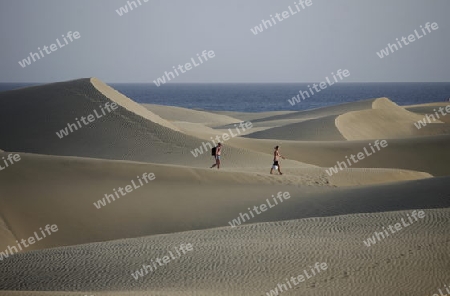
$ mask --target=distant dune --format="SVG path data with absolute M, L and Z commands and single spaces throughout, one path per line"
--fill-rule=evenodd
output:
M 210 112 L 194 110 L 179 107 L 171 106 L 165 106 L 150 104 L 143 104 L 143 106 L 149 110 L 151 110 L 166 120 L 180 122 L 199 123 L 211 127 L 223 125 L 236 123 L 242 121 L 242 120 L 225 115 L 214 114 Z
M 326 107 L 303 111 L 291 112 L 290 113 L 271 116 L 267 116 L 256 121 L 256 122 L 263 121 L 272 121 L 295 120 L 301 120 L 301 121 L 334 115 L 340 115 L 349 112 L 369 109 L 373 107 L 373 103 L 376 99 L 370 99 L 368 100 L 363 100 L 355 102 L 341 104 L 339 105 Z
M 409 111 L 423 115 L 432 114 L 430 115 L 435 115 L 435 112 L 439 112 L 439 107 L 446 108 L 446 106 L 450 105 L 450 102 L 442 103 L 443 102 L 439 103 L 436 103 L 419 105 L 411 106 L 405 106 L 405 109 Z M 444 116 L 440 116 L 439 121 L 441 122 L 450 123 L 450 114 L 448 114 Z M 439 115 L 443 115 L 440 112 Z
M 265 139 L 292 140 L 297 141 L 342 141 L 346 140 L 337 128 L 335 122 L 337 116 L 331 115 L 315 119 L 311 119 L 297 123 L 288 124 L 253 133 L 246 136 L 248 138 Z
M 423 119 L 423 116 L 406 110 L 386 98 L 382 98 L 373 101 L 373 109 L 350 112 L 339 116 L 336 120 L 336 126 L 345 138 L 349 140 L 380 139 L 404 138 L 422 135 L 450 134 L 450 126 L 439 121 L 432 125 L 440 124 L 440 130 L 432 129 L 433 131 L 427 132 L 430 126 L 420 130 L 413 124 Z
M 383 139 L 389 139 L 450 134 L 450 125 L 446 124 L 439 120 L 418 130 L 414 123 L 424 118 L 423 114 L 419 114 L 409 111 L 386 98 L 380 98 L 311 110 L 259 118 L 253 124 L 261 130 L 245 136 L 250 138 L 304 141 L 329 141 Z M 416 107 L 415 110 L 423 111 L 432 113 L 435 107 Z

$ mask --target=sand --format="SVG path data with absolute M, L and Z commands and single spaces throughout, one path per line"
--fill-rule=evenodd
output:
M 59 231 L 0 262 L 0 295 L 265 295 L 292 276 L 297 276 L 316 262 L 327 262 L 329 269 L 281 294 L 289 295 L 431 295 L 448 282 L 450 239 L 447 229 L 450 217 L 449 183 L 450 137 L 447 120 L 441 120 L 422 130 L 416 129 L 413 123 L 444 103 L 400 107 L 387 98 L 373 99 L 301 112 L 284 111 L 257 113 L 193 110 L 173 106 L 139 105 L 95 78 L 91 78 L 32 87 L 0 93 L 0 107 L 4 114 L 0 119 L 0 159 L 10 153 L 19 153 L 22 160 L 0 171 L 0 253 L 46 224 L 58 224 Z M 208 150 L 196 158 L 191 152 L 216 135 L 221 135 L 242 121 L 251 121 L 255 127 L 224 142 L 223 165 L 220 170 L 208 168 L 214 162 Z M 164 256 L 169 249 L 183 243 L 192 243 L 194 250 L 138 280 L 130 275 L 154 258 Z M 387 139 L 389 147 L 331 176 L 325 170 L 359 151 L 375 139 Z M 106 102 L 117 102 L 118 109 L 61 139 L 55 133 Z M 426 217 L 368 248 L 363 242 L 375 232 L 398 222 L 414 210 L 426 213 Z M 99 209 L 93 204 L 114 190 L 127 185 L 145 173 L 154 173 L 155 179 Z M 289 192 L 289 198 L 233 227 L 229 223 L 254 207 L 273 200 L 278 192 Z M 281 145 L 283 176 L 269 174 L 274 145 Z
M 442 113 L 439 113 L 439 108 L 445 108 L 450 105 L 450 101 L 445 103 L 435 103 L 419 105 L 409 106 L 405 106 L 405 109 L 412 112 L 423 115 L 429 114 L 430 115 L 434 115 L 436 118 L 435 112 L 438 112 L 439 117 L 438 122 L 440 121 L 441 122 L 450 123 L 450 118 L 449 114 L 442 116 Z M 446 113 L 448 112 L 444 111 L 442 111 Z
M 448 262 L 444 259 L 450 250 L 450 241 L 444 224 L 450 222 L 448 209 L 426 210 L 426 220 L 419 221 L 393 236 L 370 247 L 364 246 L 363 241 L 383 225 L 396 223 L 410 211 L 347 215 L 328 218 L 316 218 L 249 225 L 234 229 L 224 228 L 174 234 L 170 236 L 155 236 L 47 250 L 19 255 L 7 263 L 2 275 L 5 280 L 1 286 L 7 289 L 39 290 L 43 287 L 56 291 L 63 291 L 70 287 L 77 287 L 78 292 L 87 291 L 96 295 L 104 289 L 106 282 L 110 291 L 133 290 L 141 292 L 134 295 L 262 295 L 289 277 L 299 275 L 306 268 L 317 262 L 326 262 L 329 267 L 326 271 L 298 285 L 290 294 L 299 295 L 396 295 L 406 294 L 417 295 L 428 295 L 448 279 Z M 167 247 L 177 245 L 181 242 L 193 242 L 194 250 L 173 262 L 136 281 L 130 274 L 154 258 L 162 255 Z M 47 278 L 42 274 L 64 261 L 64 268 L 57 272 L 57 279 Z M 33 269 L 29 269 L 27 262 L 33 262 Z M 21 276 L 20 284 L 14 276 Z M 99 295 L 114 295 L 112 292 Z M 18 275 L 15 270 L 23 270 Z
M 154 112 L 165 119 L 172 122 L 191 123 L 198 123 L 210 127 L 220 126 L 222 125 L 231 124 L 242 121 L 236 118 L 230 117 L 230 116 L 214 114 L 210 112 L 201 111 L 172 106 L 165 106 L 150 104 L 143 104 L 144 107 Z
M 443 123 L 439 120 L 432 124 L 434 127 L 429 131 L 430 127 L 428 126 L 419 130 L 414 124 L 418 121 L 423 119 L 423 115 L 418 114 L 408 111 L 385 98 L 381 98 L 373 101 L 373 109 L 357 111 L 346 113 L 336 118 L 336 126 L 344 137 L 348 140 L 381 139 L 394 139 L 412 137 L 418 135 L 427 135 L 446 134 L 450 133 L 450 125 Z M 435 128 L 439 125 L 439 129 Z
M 265 130 L 252 133 L 246 136 L 247 138 L 264 139 L 291 140 L 298 141 L 341 141 L 346 140 L 335 124 L 337 116 L 332 115 L 314 119 L 312 119 L 301 122 L 287 124 L 282 126 L 270 128 Z

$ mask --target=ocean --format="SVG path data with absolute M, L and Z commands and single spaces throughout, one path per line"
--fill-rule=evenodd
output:
M 302 83 L 282 83 L 220 84 L 216 83 L 210 84 L 166 84 L 159 87 L 153 84 L 121 84 L 111 83 L 112 87 L 139 103 L 148 103 L 205 110 L 224 111 L 257 112 L 286 110 L 293 111 L 312 109 L 372 98 L 387 97 L 399 105 L 409 105 L 433 102 L 448 101 L 450 97 L 450 83 L 341 83 L 333 85 L 292 106 L 288 101 L 298 94 L 300 90 L 307 91 L 310 84 Z M 8 90 L 31 85 L 18 83 L 0 83 L 0 91 Z

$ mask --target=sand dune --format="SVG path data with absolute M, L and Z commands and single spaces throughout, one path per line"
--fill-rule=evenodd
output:
M 323 123 L 318 119 L 340 115 L 350 111 L 357 110 L 372 109 L 372 104 L 375 99 L 371 99 L 362 101 L 342 104 L 337 106 L 333 106 L 304 111 L 292 112 L 287 111 L 285 112 L 280 111 L 276 112 L 266 112 L 261 115 L 258 113 L 253 114 L 251 113 L 247 116 L 242 113 L 222 113 L 225 114 L 236 115 L 236 117 L 242 118 L 246 118 L 246 120 L 251 120 L 253 124 L 253 131 L 257 132 L 267 130 L 269 134 L 258 134 L 258 137 L 267 136 L 271 134 L 279 132 L 282 129 L 276 129 L 274 132 L 269 130 L 273 128 L 280 128 L 288 125 L 288 128 L 282 130 L 287 133 L 281 133 L 280 137 L 288 137 L 293 133 L 292 141 L 298 138 L 300 132 L 293 132 L 291 127 L 298 128 L 298 125 L 303 126 L 299 123 L 314 119 L 318 120 L 319 125 Z M 315 124 L 306 123 L 307 128 L 312 128 Z M 336 129 L 334 122 L 330 127 L 333 131 Z M 229 128 L 226 125 L 216 128 Z M 308 135 L 313 135 L 313 132 Z M 320 131 L 324 132 L 323 129 Z
M 12 231 L 8 225 L 4 222 L 3 218 L 0 218 L 0 250 L 4 250 L 7 246 L 11 245 L 15 245 L 17 243 L 15 243 L 17 239 L 12 232 Z
M 441 122 L 450 123 L 450 118 L 449 114 L 448 114 L 444 116 L 443 117 L 441 112 L 440 114 L 439 107 L 446 108 L 446 106 L 450 105 L 450 101 L 445 103 L 437 103 L 418 105 L 405 107 L 406 110 L 423 115 L 432 115 Z M 439 118 L 437 116 L 434 112 L 438 112 Z M 448 112 L 444 111 L 442 111 L 446 113 Z
M 444 107 L 450 103 L 447 101 L 444 102 L 440 102 L 426 103 L 420 104 L 408 105 L 402 106 L 406 109 L 409 109 L 419 107 L 427 107 L 425 108 L 434 107 L 432 108 L 440 107 L 440 106 Z
M 210 112 L 193 110 L 190 109 L 172 106 L 165 106 L 150 104 L 143 104 L 144 107 L 165 119 L 169 121 L 199 123 L 210 127 L 223 125 L 237 123 L 243 121 L 229 116 L 216 114 Z
M 264 139 L 290 140 L 299 141 L 345 141 L 345 139 L 336 127 L 335 122 L 337 116 L 333 115 L 320 118 L 308 120 L 298 123 L 287 124 L 280 127 L 271 128 L 263 131 L 260 131 L 244 136 L 249 138 Z
M 261 204 L 281 190 L 291 192 L 292 199 L 269 212 L 254 218 L 251 222 L 284 220 L 315 216 L 326 216 L 354 212 L 345 210 L 362 199 L 359 192 L 353 195 L 354 189 L 336 190 L 330 184 L 322 170 L 317 169 L 286 176 L 271 176 L 266 173 L 219 172 L 212 170 L 127 162 L 33 155 L 22 154 L 23 160 L 3 172 L 2 180 L 6 183 L 1 187 L 0 204 L 0 213 L 11 228 L 16 237 L 26 238 L 40 227 L 49 224 L 57 224 L 60 230 L 57 235 L 33 245 L 31 249 L 37 249 L 149 235 L 223 226 L 250 207 Z M 132 184 L 130 180 L 135 180 L 145 172 L 155 174 L 156 179 L 98 210 L 93 204 L 108 194 L 113 194 L 113 190 Z M 430 179 L 399 187 L 416 192 L 422 187 L 436 192 L 433 197 L 440 201 L 439 189 L 441 191 L 445 180 Z M 364 202 L 368 212 L 372 208 L 380 209 L 384 205 L 370 206 L 382 200 L 374 193 L 375 200 Z M 415 179 L 421 176 L 412 174 L 403 177 Z M 342 205 L 338 208 L 332 206 L 338 199 Z M 343 200 L 348 200 L 349 206 L 343 206 Z M 398 198 L 406 197 L 405 191 Z M 410 200 L 407 205 L 415 204 Z M 336 197 L 342 192 L 342 198 Z
M 373 102 L 377 99 L 370 99 L 368 100 L 363 100 L 356 102 L 346 103 L 334 106 L 332 106 L 303 111 L 301 111 L 284 114 L 267 117 L 256 120 L 255 119 L 255 123 L 262 121 L 270 121 L 293 120 L 305 120 L 312 119 L 334 115 L 340 115 L 348 112 L 355 111 L 370 109 L 373 107 Z
M 297 113 L 297 111 L 279 111 L 257 112 L 258 113 L 251 112 L 247 112 L 225 111 L 208 111 L 217 114 L 218 114 L 230 116 L 230 117 L 245 121 L 254 121 L 258 119 L 261 119 L 274 116 L 285 115 L 295 113 Z
M 296 141 L 334 141 L 391 138 L 403 138 L 419 136 L 450 134 L 450 125 L 437 121 L 418 130 L 414 123 L 423 119 L 423 115 L 414 113 L 404 109 L 386 98 L 380 98 L 317 109 L 299 112 L 293 112 L 257 118 L 252 122 L 254 127 L 251 133 L 246 135 L 247 138 L 289 140 Z M 217 128 L 225 129 L 231 125 L 217 126 Z
M 289 294 L 302 295 L 400 295 L 404 293 L 412 295 L 429 295 L 448 280 L 448 268 L 446 258 L 450 248 L 446 225 L 450 222 L 450 209 L 430 210 L 425 208 L 426 218 L 411 225 L 370 247 L 366 247 L 363 242 L 382 227 L 396 224 L 411 211 L 351 215 L 257 224 L 234 228 L 222 228 L 173 234 L 46 250 L 17 255 L 6 262 L 0 274 L 4 280 L 0 283 L 0 290 L 15 290 L 61 291 L 72 289 L 79 291 L 89 291 L 96 295 L 112 295 L 123 290 L 137 292 L 123 295 L 264 295 L 280 283 L 285 283 L 287 278 L 301 274 L 316 262 L 327 262 L 328 269 L 296 286 Z M 182 243 L 193 243 L 193 251 L 186 254 L 136 281 L 131 274 L 153 259 L 166 255 L 168 250 Z M 45 276 L 62 262 L 64 266 L 51 277 Z M 96 293 L 104 290 L 106 282 L 110 292 Z M 33 262 L 33 268 L 29 268 L 29 262 Z
M 327 174 L 327 179 L 330 184 L 338 187 L 355 186 L 368 185 L 383 184 L 395 182 L 424 179 L 434 177 L 428 173 L 408 170 L 392 169 L 366 168 L 351 168 L 349 169 L 345 169 L 336 174 L 329 176 Z
M 203 140 L 174 130 L 179 128 L 126 98 L 95 79 L 82 79 L 79 80 L 32 87 L 0 93 L 0 108 L 6 113 L 0 119 L 0 147 L 7 151 L 12 151 L 42 154 L 127 160 L 158 163 L 187 165 L 199 167 L 207 167 L 212 163 L 210 153 L 206 151 L 198 157 L 194 157 L 191 153 L 194 149 L 202 146 Z M 118 109 L 60 139 L 56 133 L 62 129 L 67 128 L 67 124 L 76 122 L 75 118 L 92 114 L 94 109 L 100 112 L 99 106 L 112 100 L 120 104 Z M 256 153 L 233 147 L 227 147 L 224 151 L 224 157 L 229 157 L 228 166 L 242 166 L 265 162 L 270 164 L 271 157 L 265 154 Z M 25 118 L 18 123 L 17 118 Z
M 387 139 L 402 138 L 423 135 L 450 134 L 450 125 L 445 125 L 437 121 L 429 133 L 427 128 L 420 129 L 420 133 L 414 123 L 423 119 L 423 116 L 406 110 L 386 98 L 381 98 L 374 101 L 372 110 L 365 110 L 349 112 L 339 116 L 336 120 L 336 126 L 344 137 L 348 140 L 379 139 Z M 440 129 L 436 129 L 436 124 L 441 124 Z
M 450 134 L 450 125 L 442 124 L 450 119 L 439 120 L 419 129 L 413 124 L 423 119 L 423 114 L 419 114 L 409 111 L 386 98 L 380 98 L 335 106 L 268 117 L 256 119 L 252 124 L 260 130 L 246 136 L 250 138 L 307 141 L 330 141 L 401 138 Z M 425 107 L 415 107 L 411 110 L 421 111 L 421 113 L 432 113 L 435 105 Z
M 312 174 L 297 175 L 281 178 L 268 175 L 269 166 L 260 174 L 255 167 L 249 172 L 222 171 L 174 166 L 65 157 L 20 154 L 23 160 L 2 172 L 2 185 L 0 189 L 0 214 L 11 227 L 16 237 L 27 237 L 40 227 L 49 224 L 57 224 L 61 228 L 59 235 L 35 244 L 32 248 L 42 248 L 154 234 L 159 233 L 166 233 L 227 225 L 228 221 L 244 209 L 243 204 L 265 199 L 281 190 L 312 191 L 317 187 L 330 186 L 319 168 Z M 137 175 L 141 177 L 145 173 L 154 173 L 157 179 L 98 210 L 93 204 L 120 187 L 132 184 L 132 179 L 139 186 Z
M 435 136 L 404 139 L 392 139 L 388 140 L 388 147 L 375 154 L 372 155 L 357 163 L 352 164 L 352 168 L 394 168 L 425 172 L 429 173 L 436 176 L 450 175 L 450 167 L 446 164 L 450 163 L 450 155 L 448 152 L 450 148 L 450 135 L 443 135 L 441 136 Z M 368 140 L 335 142 L 318 142 L 312 141 L 302 142 L 300 141 L 280 141 L 282 152 L 287 158 L 327 168 L 336 165 L 337 161 L 341 161 L 345 160 L 345 156 L 355 155 L 360 152 L 372 142 Z M 237 146 L 256 151 L 264 151 L 274 142 L 271 140 L 262 140 L 252 139 L 252 142 L 247 139 L 237 138 L 233 140 L 233 144 Z
M 172 106 L 139 105 L 97 79 L 92 78 L 32 87 L 0 93 L 0 149 L 19 152 L 22 160 L 0 172 L 0 252 L 48 224 L 58 224 L 57 233 L 0 262 L 0 295 L 209 295 L 262 295 L 317 262 L 328 262 L 329 269 L 286 293 L 296 295 L 431 295 L 447 280 L 448 270 L 450 203 L 448 196 L 450 176 L 450 131 L 447 118 L 419 130 L 413 124 L 442 103 L 400 107 L 385 97 L 300 112 L 283 111 L 255 113 L 191 110 Z M 224 143 L 222 170 L 208 169 L 213 161 L 206 143 L 212 137 L 226 133 L 237 122 L 251 120 L 254 127 Z M 166 255 L 169 248 L 191 242 L 195 250 L 137 281 L 130 275 L 152 259 Z M 426 211 L 426 218 L 369 247 L 362 242 L 384 227 L 397 223 L 414 209 Z M 388 140 L 387 148 L 329 177 L 325 170 L 352 154 L 358 154 L 375 138 Z M 108 103 L 119 104 L 117 109 L 60 139 L 57 132 Z M 133 189 L 124 196 L 102 206 L 97 202 L 121 187 L 138 183 L 144 173 L 153 173 L 156 179 Z M 281 145 L 281 153 L 288 158 L 280 163 L 285 175 L 269 175 L 274 145 Z M 289 192 L 291 197 L 259 214 L 250 213 L 250 208 L 272 201 L 277 192 Z M 240 226 L 232 228 L 229 223 L 234 219 Z M 249 215 L 246 221 L 236 219 Z M 8 154 L 0 150 L 0 158 Z
M 165 127 L 178 131 L 176 127 L 169 122 L 163 119 L 157 115 L 145 108 L 141 105 L 128 98 L 114 89 L 104 83 L 96 78 L 91 78 L 90 82 L 99 92 L 112 101 L 116 102 L 118 104 L 129 111 L 155 123 L 159 124 Z

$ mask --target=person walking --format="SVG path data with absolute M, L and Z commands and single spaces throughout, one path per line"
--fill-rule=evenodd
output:
M 215 156 L 215 161 L 217 162 L 210 167 L 213 168 L 217 166 L 217 169 L 220 169 L 221 159 L 220 161 L 221 155 L 222 144 L 221 143 L 217 143 L 219 144 L 214 148 L 216 148 L 214 158 Z
M 279 146 L 276 146 L 274 152 L 273 164 L 271 170 L 270 169 L 270 174 L 273 174 L 273 169 L 278 170 L 278 171 L 280 175 L 284 174 L 281 172 L 281 167 L 279 162 L 280 158 L 285 159 L 280 153 L 279 148 Z

